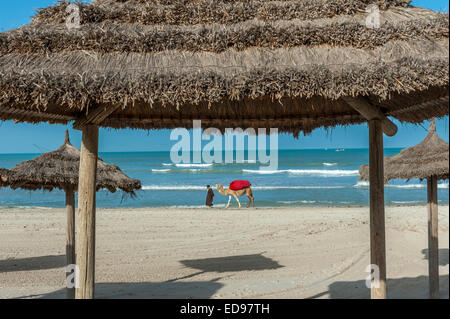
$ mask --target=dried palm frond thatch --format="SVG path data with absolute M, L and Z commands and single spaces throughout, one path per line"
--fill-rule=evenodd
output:
M 410 6 L 408 0 L 232 0 L 97 0 L 90 3 L 79 3 L 81 23 L 80 28 L 68 29 L 66 25 L 68 0 L 40 10 L 29 25 L 0 34 L 0 119 L 33 122 L 65 123 L 85 117 L 93 109 L 112 109 L 111 114 L 95 124 L 104 127 L 154 129 L 184 127 L 191 128 L 193 119 L 202 120 L 204 125 L 223 129 L 229 127 L 278 128 L 280 132 L 307 133 L 316 128 L 361 123 L 366 120 L 342 99 L 346 97 L 363 96 L 385 114 L 406 122 L 418 123 L 430 118 L 448 115 L 449 28 L 447 14 Z M 381 24 L 379 28 L 367 27 L 367 5 L 378 5 Z
M 398 154 L 392 157 L 385 157 L 384 164 L 385 181 L 386 183 L 393 179 L 408 179 L 418 178 L 422 180 L 433 176 L 440 180 L 449 178 L 449 144 L 441 139 L 436 132 L 436 123 L 434 119 L 431 122 L 428 134 L 422 142 L 415 146 L 403 150 Z M 359 169 L 361 180 L 369 181 L 369 165 L 364 165 Z
M 20 163 L 9 170 L 0 170 L 0 174 L 2 182 L 0 186 L 9 186 L 13 189 L 21 188 L 28 190 L 33 190 L 42 189 L 51 191 L 55 188 L 65 190 L 72 190 L 76 191 L 78 188 L 78 174 L 80 162 L 80 151 L 70 143 L 68 132 L 66 130 L 66 136 L 64 144 L 56 150 L 51 152 L 46 153 L 34 159 Z M 97 190 L 104 189 L 114 192 L 119 189 L 134 196 L 134 191 L 141 189 L 141 182 L 130 178 L 123 173 L 120 168 L 114 165 L 106 164 L 99 157 L 97 171 Z

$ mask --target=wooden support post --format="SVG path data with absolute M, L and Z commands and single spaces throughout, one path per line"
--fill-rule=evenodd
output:
M 429 273 L 429 288 L 430 298 L 436 299 L 439 298 L 439 273 L 438 240 L 438 216 L 437 193 L 437 176 L 433 176 L 427 179 L 428 207 L 428 251 Z
M 379 271 L 378 286 L 375 286 L 376 282 L 372 281 L 371 294 L 371 298 L 376 299 L 382 299 L 386 298 L 386 259 L 385 236 L 385 218 L 384 195 L 384 170 L 383 147 L 383 137 L 381 120 L 377 119 L 369 121 L 369 152 L 370 162 L 369 166 L 370 172 L 370 236 L 371 264 L 377 266 Z
M 72 265 L 76 263 L 75 256 L 75 191 L 70 187 L 65 190 L 66 194 L 66 216 L 67 220 L 66 233 L 66 265 Z M 75 299 L 75 288 L 66 288 L 66 299 Z M 72 273 L 66 273 L 66 278 Z
M 83 128 L 79 175 L 78 200 L 78 210 L 77 253 L 76 258 L 79 271 L 78 282 L 79 286 L 76 290 L 76 299 L 94 299 L 95 257 L 95 230 L 96 188 L 96 178 L 98 147 L 98 126 L 88 125 Z

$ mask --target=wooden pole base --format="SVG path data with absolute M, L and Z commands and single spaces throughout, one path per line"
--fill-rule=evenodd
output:
M 75 256 L 75 194 L 73 189 L 69 188 L 66 191 L 66 216 L 67 220 L 66 233 L 66 262 L 67 266 L 72 265 L 76 263 Z M 66 288 L 66 299 L 75 299 L 75 288 Z M 66 273 L 67 278 L 71 273 Z
M 384 195 L 384 170 L 383 141 L 382 124 L 380 120 L 376 119 L 369 121 L 369 140 L 370 138 L 369 150 L 370 164 L 369 162 L 370 176 L 370 236 L 371 264 L 376 266 L 379 271 L 374 273 L 380 277 L 372 280 L 371 295 L 371 299 L 383 299 L 387 297 L 386 286 L 386 259 L 385 236 L 385 218 Z
M 78 213 L 77 252 L 76 257 L 79 273 L 78 280 L 79 288 L 76 289 L 76 299 L 94 299 L 95 267 L 95 235 L 96 183 L 96 176 L 98 152 L 98 126 L 88 125 L 83 128 L 79 175 L 78 198 Z
M 428 251 L 429 273 L 429 290 L 430 298 L 435 299 L 439 299 L 439 272 L 438 239 L 438 216 L 437 193 L 437 179 L 434 175 L 433 177 L 428 178 L 427 182 L 428 204 Z

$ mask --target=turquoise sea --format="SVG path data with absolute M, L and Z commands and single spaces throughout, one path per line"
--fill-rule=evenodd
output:
M 97 196 L 97 207 L 203 207 L 206 195 L 205 185 L 209 184 L 214 185 L 219 183 L 227 186 L 232 180 L 239 179 L 249 180 L 252 184 L 256 207 L 289 206 L 369 206 L 369 189 L 367 183 L 359 182 L 358 170 L 360 165 L 368 163 L 368 149 L 349 149 L 343 150 L 329 149 L 327 150 L 281 150 L 278 154 L 278 170 L 260 171 L 260 162 L 247 160 L 243 163 L 217 164 L 186 164 L 178 165 L 171 163 L 170 152 L 124 153 L 101 153 L 100 157 L 105 161 L 119 166 L 128 176 L 142 180 L 143 189 L 137 192 L 137 198 L 131 198 L 119 192 L 113 194 L 106 191 L 100 191 Z M 3 187 L 0 191 L 0 207 L 64 207 L 65 196 L 62 191 L 45 192 L 37 191 L 11 190 Z M 386 206 L 426 204 L 426 181 L 412 180 L 408 181 L 396 180 L 386 185 L 385 194 Z M 10 168 L 20 162 L 34 158 L 40 154 L 0 154 L 0 167 Z M 449 204 L 448 180 L 439 182 L 439 204 Z M 215 204 L 220 207 L 225 205 L 227 198 L 215 191 Z M 402 149 L 385 149 L 385 155 L 390 156 L 397 154 Z M 243 197 L 242 202 L 246 204 L 248 200 Z M 233 199 L 232 205 L 236 205 Z

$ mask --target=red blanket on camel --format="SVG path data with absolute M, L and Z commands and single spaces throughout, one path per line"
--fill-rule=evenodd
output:
M 234 191 L 245 189 L 243 188 L 247 188 L 251 186 L 251 184 L 249 181 L 243 180 L 236 180 L 232 182 L 231 182 L 229 186 L 230 191 L 231 190 L 236 190 Z

